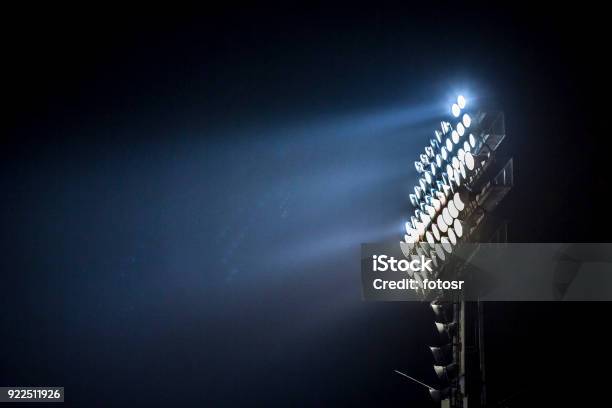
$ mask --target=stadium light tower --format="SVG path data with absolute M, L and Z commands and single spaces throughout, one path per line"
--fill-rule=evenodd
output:
M 405 225 L 405 234 L 400 246 L 405 257 L 409 259 L 424 255 L 432 259 L 434 271 L 427 274 L 415 272 L 415 280 L 460 278 L 464 272 L 465 261 L 451 256 L 463 243 L 506 242 L 506 223 L 497 221 L 490 213 L 513 186 L 513 159 L 499 160 L 497 149 L 505 137 L 504 115 L 500 112 L 474 112 L 465 96 L 459 95 L 451 106 L 448 117 L 443 120 L 414 165 L 419 177 L 410 196 L 413 211 Z M 441 402 L 443 408 L 486 407 L 486 393 L 484 353 L 483 305 L 480 301 L 466 302 L 454 291 L 420 288 L 420 296 L 431 303 L 439 336 L 439 344 L 430 348 L 433 356 L 435 372 L 439 379 L 439 388 L 428 387 L 432 398 Z

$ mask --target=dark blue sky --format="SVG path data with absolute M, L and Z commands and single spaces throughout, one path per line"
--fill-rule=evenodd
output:
M 2 149 L 2 237 L 6 253 L 1 263 L 7 294 L 2 300 L 3 347 L 0 352 L 1 385 L 65 385 L 67 400 L 76 406 L 143 405 L 155 400 L 184 405 L 368 405 L 427 404 L 427 392 L 392 374 L 395 368 L 435 383 L 427 347 L 435 337 L 431 313 L 427 305 L 361 302 L 358 255 L 360 242 L 400 238 L 409 206 L 407 193 L 415 181 L 413 162 L 456 92 L 463 92 L 476 103 L 506 110 L 507 152 L 515 156 L 517 186 L 499 211 L 510 219 L 514 241 L 577 241 L 606 239 L 589 226 L 604 205 L 585 198 L 603 186 L 601 152 L 588 136 L 599 137 L 604 126 L 593 103 L 600 68 L 590 65 L 593 55 L 583 44 L 588 37 L 596 47 L 597 28 L 576 35 L 566 30 L 568 15 L 525 15 L 517 11 L 473 10 L 418 11 L 363 11 L 349 16 L 342 8 L 322 14 L 223 10 L 189 18 L 106 18 L 90 16 L 77 20 L 24 19 L 9 50 L 7 140 Z M 528 336 L 518 336 L 514 371 L 520 372 L 530 360 Z M 508 333 L 497 328 L 497 356 L 503 356 Z M 537 325 L 533 320 L 518 318 L 529 331 Z M 511 394 L 501 380 L 497 396 Z M 524 317 L 530 308 L 522 305 L 515 314 Z M 578 184 L 586 194 L 572 194 Z M 560 318 L 567 313 L 547 310 Z

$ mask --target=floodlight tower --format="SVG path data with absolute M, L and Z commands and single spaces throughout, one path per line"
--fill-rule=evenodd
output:
M 414 210 L 405 226 L 407 232 L 400 244 L 404 256 L 410 260 L 423 255 L 432 259 L 435 271 L 414 273 L 413 278 L 418 281 L 437 279 L 453 279 L 467 277 L 466 259 L 451 256 L 463 243 L 506 242 L 506 223 L 496 219 L 491 212 L 513 186 L 513 160 L 501 160 L 496 150 L 505 137 L 504 115 L 500 112 L 473 112 L 464 96 L 459 95 L 451 107 L 449 117 L 442 121 L 415 164 L 419 179 L 409 198 Z M 484 346 L 483 305 L 481 301 L 467 302 L 455 291 L 431 290 L 422 287 L 420 294 L 424 300 L 430 301 L 435 315 L 435 324 L 440 336 L 438 345 L 430 347 L 434 361 L 434 370 L 440 381 L 439 387 L 426 386 L 432 397 L 447 408 L 486 407 L 486 394 Z

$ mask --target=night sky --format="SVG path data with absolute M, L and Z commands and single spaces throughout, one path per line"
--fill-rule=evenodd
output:
M 515 158 L 515 187 L 498 209 L 498 215 L 509 220 L 512 242 L 609 242 L 609 113 L 606 23 L 595 11 L 470 8 L 416 9 L 411 7 L 366 10 L 353 6 L 304 10 L 271 8 L 198 10 L 179 17 L 162 12 L 156 17 L 97 10 L 30 10 L 8 14 L 2 28 L 3 140 L 0 149 L 2 296 L 0 300 L 0 386 L 65 386 L 67 406 L 433 406 L 426 390 L 392 373 L 396 368 L 435 385 L 428 346 L 435 341 L 433 315 L 427 303 L 370 303 L 360 300 L 359 243 L 401 238 L 410 207 L 408 194 L 417 177 L 412 164 L 459 91 L 475 104 L 504 110 L 506 117 L 505 153 Z M 612 309 L 609 304 L 491 303 L 486 308 L 490 401 L 513 397 L 517 407 L 538 400 L 603 402 L 611 362 L 606 331 Z

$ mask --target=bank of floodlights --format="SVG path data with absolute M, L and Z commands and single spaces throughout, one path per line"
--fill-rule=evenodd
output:
M 455 340 L 458 333 L 459 327 L 458 323 L 455 318 L 454 304 L 449 302 L 443 302 L 435 300 L 430 303 L 435 315 L 435 325 L 440 337 L 440 341 L 443 345 L 430 347 L 434 361 L 434 370 L 438 377 L 442 388 L 436 393 L 431 394 L 434 399 L 438 399 L 440 397 L 445 398 L 449 395 L 447 391 L 455 385 L 459 376 L 459 368 L 454 347 L 457 345 Z
M 450 117 L 441 123 L 414 165 L 419 177 L 409 197 L 414 210 L 405 226 L 406 233 L 400 247 L 407 258 L 423 255 L 431 258 L 437 269 L 445 263 L 456 247 L 468 231 L 464 219 L 465 212 L 471 201 L 470 185 L 489 158 L 490 152 L 482 152 L 482 140 L 475 128 L 478 124 L 468 109 L 468 101 L 460 94 L 452 105 Z M 414 278 L 421 280 L 426 277 L 415 274 Z
M 499 169 L 500 161 L 495 159 L 495 151 L 505 136 L 503 112 L 472 112 L 465 96 L 459 95 L 451 106 L 448 117 L 440 123 L 414 165 L 419 177 L 409 196 L 413 209 L 405 223 L 405 234 L 400 246 L 405 258 L 412 259 L 422 256 L 432 259 L 433 272 L 411 272 L 411 277 L 421 284 L 426 279 L 436 279 L 442 275 L 461 273 L 462 258 L 453 256 L 462 242 L 468 239 L 487 239 L 487 231 L 495 223 L 483 223 L 486 214 L 490 213 L 510 189 L 513 183 L 513 167 L 511 158 Z M 430 303 L 435 315 L 435 325 L 440 338 L 435 346 L 430 347 L 434 362 L 434 370 L 438 377 L 440 386 L 435 388 L 402 374 L 428 388 L 434 400 L 450 399 L 452 407 L 463 406 L 465 379 L 465 327 L 460 327 L 465 318 L 465 305 L 456 298 L 436 289 L 428 290 L 421 286 L 420 293 L 427 300 L 435 299 Z
M 468 101 L 460 94 L 452 105 L 449 118 L 443 121 L 414 165 L 418 175 L 418 180 L 409 197 L 414 210 L 405 224 L 406 235 L 400 245 L 403 253 L 409 259 L 423 255 L 431 259 L 434 266 L 433 278 L 437 278 L 442 268 L 461 241 L 469 235 L 469 227 L 465 220 L 476 200 L 471 188 L 472 184 L 482 170 L 490 155 L 483 147 L 484 142 L 478 127 L 478 120 L 473 118 L 468 106 Z M 436 315 L 436 326 L 442 345 L 430 347 L 434 360 L 434 370 L 440 381 L 441 389 L 430 388 L 430 394 L 436 400 L 449 398 L 450 390 L 456 386 L 460 370 L 457 362 L 455 345 L 458 328 L 453 303 L 432 301 L 431 305 Z M 411 276 L 419 282 L 432 277 L 416 272 Z M 422 289 L 424 296 L 426 291 Z

